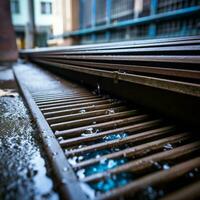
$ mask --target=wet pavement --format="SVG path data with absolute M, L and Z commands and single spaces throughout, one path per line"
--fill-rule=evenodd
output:
M 48 199 L 55 200 L 59 199 L 58 193 L 55 192 L 53 182 L 49 175 L 52 169 L 45 167 L 49 165 L 45 160 L 46 157 L 40 143 L 39 133 L 32 120 L 28 111 L 23 102 L 23 100 L 18 91 L 12 72 L 12 70 L 5 67 L 0 67 L 0 199 L 17 199 L 21 200 L 32 199 Z

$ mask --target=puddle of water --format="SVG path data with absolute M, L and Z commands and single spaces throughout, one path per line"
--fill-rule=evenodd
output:
M 103 141 L 106 141 L 104 142 L 108 141 L 112 141 L 113 140 L 126 138 L 128 135 L 127 133 L 118 133 L 116 134 L 110 134 L 104 137 L 103 136 Z
M 108 149 L 99 150 L 95 150 L 91 152 L 86 153 L 80 156 L 75 156 L 68 158 L 68 160 L 71 165 L 75 165 L 80 162 L 86 160 L 94 158 L 99 158 L 104 155 L 119 151 L 120 149 L 124 149 L 124 146 L 121 147 L 123 148 L 115 147 Z M 128 135 L 129 134 L 121 132 L 123 133 L 111 134 L 109 135 L 104 137 L 100 142 L 107 142 L 118 139 L 122 139 L 128 136 Z M 83 136 L 88 136 L 98 134 L 98 130 L 92 128 L 88 128 L 85 132 L 80 135 Z M 78 148 L 82 148 L 88 145 L 80 145 Z M 76 148 L 69 149 L 66 151 L 76 149 L 78 149 Z M 120 159 L 123 160 L 123 158 Z M 124 160 L 126 160 L 125 158 Z
M 23 103 L 21 98 L 16 94 L 11 98 L 9 92 L 14 92 L 12 91 L 5 91 L 9 93 L 7 94 L 0 97 L 0 156 L 1 159 L 0 162 L 0 199 L 21 199 L 25 200 L 28 199 L 46 199 L 55 200 L 60 199 L 58 195 L 53 189 L 53 183 L 51 179 L 47 176 L 47 171 L 45 166 L 45 162 L 41 155 L 37 140 L 38 134 L 31 121 L 27 112 L 27 110 Z
M 110 176 L 109 176 L 104 180 L 94 183 L 87 184 L 85 183 L 81 183 L 81 186 L 83 190 L 91 199 L 95 198 L 96 194 L 100 192 L 107 192 L 115 188 L 124 186 L 133 180 L 133 175 L 129 173 L 119 173 L 121 174 Z
M 122 158 L 120 159 L 103 159 L 97 164 L 90 166 L 86 168 L 85 167 L 85 171 L 84 175 L 86 176 L 89 176 L 94 174 L 103 172 L 117 167 L 124 164 L 129 160 Z
M 88 196 L 92 196 L 94 192 L 92 190 L 96 192 L 106 192 L 113 189 L 117 187 L 123 186 L 129 183 L 133 178 L 132 174 L 124 172 L 116 175 L 109 176 L 104 180 L 100 181 L 96 183 L 90 183 L 87 187 L 84 183 L 83 187 L 84 191 L 89 194 L 88 195 Z M 124 164 L 129 161 L 128 160 L 128 159 L 123 157 L 123 158 L 114 159 L 110 159 L 102 158 L 99 163 L 90 166 L 77 171 L 77 176 L 81 179 L 87 176 L 89 176 L 98 173 L 104 172 L 117 167 Z M 104 155 L 109 154 L 113 152 L 119 151 L 119 148 L 116 149 L 114 146 L 113 148 L 100 150 L 93 151 L 80 156 L 76 156 L 69 159 L 69 162 L 73 165 L 74 165 L 81 161 L 87 160 L 93 158 L 100 158 Z M 118 139 L 122 139 L 128 136 L 128 134 L 123 132 L 122 133 L 112 134 L 109 135 L 104 137 L 101 142 L 107 142 Z
M 115 188 L 124 186 L 129 183 L 129 182 L 133 180 L 133 178 L 134 178 L 132 174 L 128 173 L 119 173 L 121 174 L 113 175 L 109 177 L 104 180 L 100 181 L 96 183 L 90 183 L 90 186 L 97 191 L 102 192 L 106 192 L 111 190 Z

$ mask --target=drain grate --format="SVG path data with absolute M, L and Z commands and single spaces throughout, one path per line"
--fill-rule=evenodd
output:
M 28 80 L 25 85 L 29 90 L 34 100 L 51 128 L 65 155 L 73 170 L 76 174 L 82 189 L 89 198 L 104 199 L 117 199 L 121 197 L 125 199 L 135 198 L 136 199 L 157 199 L 161 198 L 168 199 L 187 199 L 189 195 L 190 191 L 197 191 L 198 195 L 194 193 L 194 197 L 199 196 L 199 192 L 196 188 L 200 188 L 199 178 L 200 156 L 199 158 L 200 143 L 199 139 L 189 132 L 178 127 L 162 118 L 121 100 L 115 99 L 107 95 L 99 95 L 99 89 L 94 93 L 78 86 L 74 87 L 72 83 L 66 84 L 63 83 L 62 87 L 58 87 L 60 83 L 47 81 L 48 88 L 39 87 L 30 87 Z M 20 79 L 21 82 L 26 73 Z

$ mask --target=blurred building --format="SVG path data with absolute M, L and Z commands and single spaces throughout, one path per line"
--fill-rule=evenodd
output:
M 79 21 L 80 16 L 79 11 L 79 0 L 54 0 L 52 1 L 53 19 L 53 25 L 52 29 L 54 38 L 53 36 L 48 42 L 49 45 L 70 45 L 76 42 L 76 38 L 70 38 L 72 37 L 65 38 L 63 37 L 64 33 L 72 32 L 78 30 L 79 28 Z
M 61 25 L 55 23 L 53 27 L 53 36 L 50 42 L 56 43 L 56 41 L 60 41 L 60 43 L 71 44 L 79 43 L 84 44 L 90 43 L 120 41 L 153 38 L 169 37 L 176 36 L 196 35 L 200 33 L 200 0 L 53 0 L 53 13 L 54 11 L 54 7 L 57 13 L 57 18 L 60 21 Z M 60 1 L 62 4 L 58 5 Z
M 12 16 L 12 20 L 16 34 L 18 48 L 25 48 L 25 47 L 29 48 L 34 46 L 36 47 L 47 46 L 47 40 L 51 32 L 52 26 L 52 0 L 10 0 L 10 4 Z M 34 44 L 31 44 L 32 40 L 34 40 Z

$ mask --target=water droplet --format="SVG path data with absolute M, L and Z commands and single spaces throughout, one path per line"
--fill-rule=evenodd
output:
M 79 162 L 85 159 L 84 158 L 83 156 L 82 156 L 78 156 L 78 160 Z
M 87 128 L 84 133 L 81 134 L 81 136 L 84 136 L 82 137 L 86 136 L 90 136 L 96 134 L 98 131 L 98 129 L 95 130 L 94 128 L 90 127 L 91 128 Z
M 90 134 L 94 133 L 94 130 L 91 126 L 89 129 L 88 127 L 85 131 L 86 134 Z
M 68 171 L 68 167 L 64 167 L 63 170 L 63 171 L 67 172 L 65 171 Z
M 197 172 L 200 170 L 197 168 L 195 168 L 194 171 Z
M 158 162 L 154 162 L 154 166 L 158 169 L 161 169 L 162 168 L 160 164 Z
M 97 156 L 96 154 L 96 157 L 97 159 L 101 157 L 102 156 L 98 154 Z
M 193 176 L 194 178 L 194 174 L 191 172 L 190 171 L 188 175 L 190 175 L 188 176 L 192 178 Z
M 54 152 L 51 154 L 55 157 L 57 154 L 58 156 L 58 152 Z
M 66 179 L 63 178 L 61 181 L 62 184 L 66 184 L 67 183 Z
M 64 150 L 65 154 L 66 154 L 70 151 L 67 149 Z
M 86 112 L 86 110 L 85 109 L 81 109 L 80 112 L 81 114 L 82 112 L 82 114 Z
M 163 146 L 164 147 L 164 151 L 172 150 L 173 148 L 172 144 L 168 143 Z
M 167 164 L 163 164 L 163 169 L 166 170 L 170 169 L 170 168 L 169 164 L 165 163 Z
M 80 169 L 82 170 L 77 171 L 77 175 L 79 179 L 83 179 L 85 176 L 85 169 Z
M 110 115 L 115 113 L 115 110 L 113 109 L 108 109 L 107 111 L 106 109 L 106 114 L 109 114 Z
M 107 158 L 103 158 L 100 160 L 100 164 L 105 164 L 107 160 Z
M 59 142 L 63 140 L 63 137 L 58 137 L 58 140 Z
M 100 86 L 98 82 L 97 87 L 97 95 L 100 95 L 101 91 L 100 93 Z
M 121 151 L 120 150 L 120 148 L 113 148 L 115 152 Z
M 77 164 L 77 156 L 73 156 L 73 157 L 68 159 L 68 162 L 73 166 Z
M 113 160 L 109 160 L 108 163 L 108 168 L 110 169 L 116 166 L 118 164 Z

